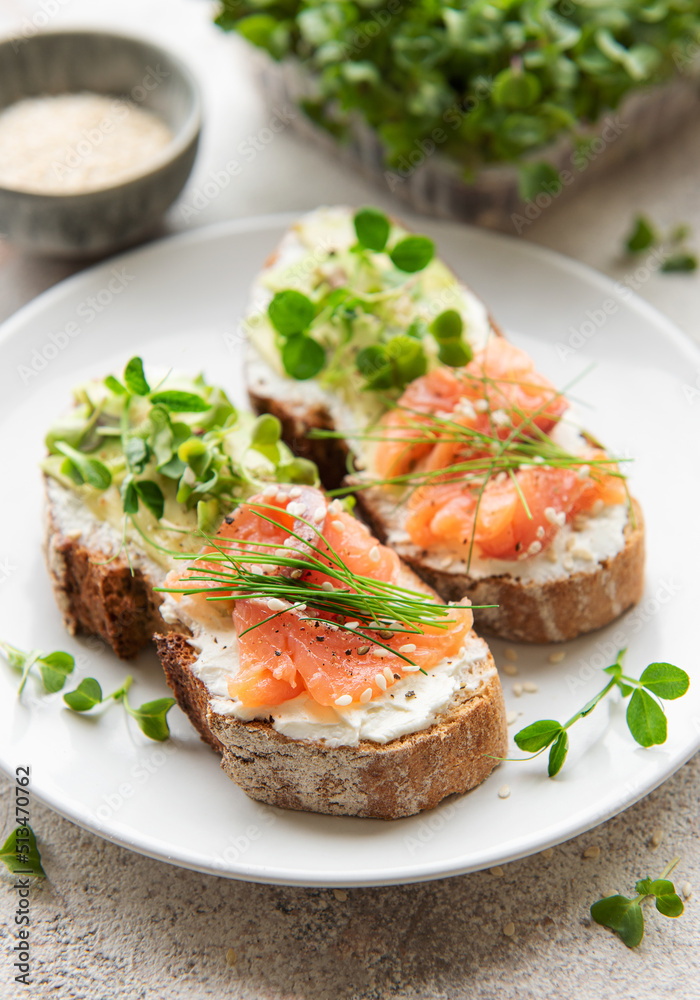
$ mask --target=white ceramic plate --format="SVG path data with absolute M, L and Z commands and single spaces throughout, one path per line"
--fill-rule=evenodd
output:
M 251 801 L 227 778 L 176 707 L 170 714 L 173 737 L 166 745 L 149 742 L 116 705 L 92 719 L 67 711 L 59 694 L 46 696 L 29 682 L 21 703 L 16 698 L 17 676 L 0 664 L 0 764 L 11 775 L 17 766 L 31 764 L 33 795 L 80 825 L 136 851 L 192 869 L 261 882 L 332 886 L 401 883 L 457 874 L 512 860 L 572 837 L 626 808 L 669 776 L 700 747 L 700 678 L 696 629 L 700 532 L 697 527 L 700 409 L 691 390 L 700 370 L 700 351 L 652 308 L 580 265 L 529 244 L 478 231 L 420 221 L 419 228 L 435 236 L 441 253 L 487 302 L 511 339 L 532 353 L 540 369 L 561 386 L 594 362 L 595 366 L 575 391 L 589 405 L 587 424 L 615 453 L 635 456 L 631 487 L 644 504 L 648 535 L 647 584 L 642 606 L 601 632 L 568 644 L 564 662 L 552 665 L 547 647 L 519 648 L 519 678 L 503 676 L 507 706 L 522 713 L 511 732 L 538 718 L 567 718 L 603 685 L 602 667 L 613 661 L 618 646 L 629 645 L 627 667 L 636 676 L 652 660 L 681 664 L 694 678 L 688 696 L 669 705 L 669 738 L 661 748 L 642 750 L 630 739 L 621 705 L 603 705 L 573 730 L 574 742 L 566 768 L 556 780 L 546 778 L 546 760 L 505 764 L 478 789 L 427 814 L 391 823 L 272 810 Z M 237 325 L 252 279 L 290 220 L 278 217 L 228 224 L 150 245 L 76 276 L 38 298 L 6 324 L 0 345 L 3 532 L 0 544 L 0 637 L 22 647 L 71 650 L 79 662 L 75 677 L 97 676 L 107 692 L 118 686 L 127 668 L 97 642 L 66 637 L 51 592 L 41 553 L 41 487 L 37 468 L 46 424 L 66 406 L 74 382 L 120 369 L 138 351 L 149 365 L 203 368 L 210 379 L 224 383 L 237 401 L 245 402 Z M 134 704 L 167 692 L 155 655 L 145 654 L 132 666 Z M 539 691 L 514 697 L 513 682 L 534 681 Z M 567 353 L 556 347 L 572 338 L 585 346 Z M 510 785 L 510 798 L 499 799 L 498 789 Z M 501 664 L 503 644 L 492 643 Z

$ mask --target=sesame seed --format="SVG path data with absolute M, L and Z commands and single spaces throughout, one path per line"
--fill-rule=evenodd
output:
M 298 568 L 293 570 L 290 574 L 290 577 L 294 579 L 300 579 L 303 573 L 302 569 Z
M 530 555 L 535 555 L 539 553 L 542 549 L 542 544 L 539 540 L 534 540 L 530 545 L 527 550 Z
M 566 656 L 566 652 L 562 650 L 558 651 L 555 651 L 548 656 L 549 662 L 554 664 L 562 662 Z
M 576 514 L 572 520 L 572 527 L 575 532 L 579 532 L 584 531 L 588 524 L 588 518 L 584 514 L 578 513 L 580 514 Z
M 578 471 L 577 476 L 580 480 L 587 478 L 590 474 L 590 467 L 587 465 L 582 465 Z
M 591 561 L 595 561 L 595 557 L 589 548 L 587 548 L 580 546 L 578 546 L 572 550 L 572 556 L 576 558 L 591 562 Z
M 540 540 L 544 538 L 545 532 L 545 528 L 541 525 L 537 527 L 536 536 Z
M 357 654 L 360 655 L 364 655 L 368 653 L 370 648 L 369 645 L 364 645 L 357 647 Z
M 264 575 L 265 572 L 263 566 L 255 564 L 250 567 L 252 573 L 256 575 Z
M 418 665 L 406 663 L 402 665 L 402 669 L 404 673 L 412 673 L 420 671 L 421 668 Z
M 368 556 L 371 561 L 376 563 L 380 561 L 380 551 L 378 545 L 374 545 L 369 551 Z
M 288 514 L 294 517 L 298 517 L 304 514 L 306 508 L 304 504 L 296 501 L 293 501 L 288 504 L 286 509 Z
M 409 654 L 415 652 L 417 648 L 414 643 L 407 643 L 399 647 L 399 652 L 406 654 Z
M 348 896 L 347 891 L 339 889 L 334 889 L 333 892 L 334 896 L 338 901 L 343 902 L 347 901 Z
M 231 967 L 235 966 L 237 962 L 237 958 L 236 953 L 233 948 L 229 948 L 226 952 L 225 957 L 227 965 Z
M 504 672 L 509 676 L 517 676 L 519 673 L 518 668 L 513 664 L 506 664 L 503 668 Z
M 517 661 L 518 657 L 518 653 L 514 648 L 510 647 L 506 647 L 504 651 L 504 655 L 506 659 L 513 662 Z
M 662 841 L 664 836 L 664 832 L 661 828 L 657 828 L 652 832 L 651 841 L 651 845 L 653 849 L 657 849 L 660 845 Z
M 549 506 L 545 508 L 544 513 L 545 518 L 552 524 L 555 525 L 557 524 L 557 512 L 553 507 Z
M 523 683 L 522 687 L 524 692 L 529 693 L 537 693 L 539 689 L 537 685 L 533 682 L 528 681 L 528 682 Z
M 353 699 L 349 694 L 345 694 L 335 699 L 335 705 L 341 707 L 345 707 L 351 704 Z
M 500 878 L 504 877 L 504 872 L 503 868 L 499 866 L 496 866 L 489 869 L 491 875 L 496 878 Z
M 302 495 L 302 491 L 300 487 L 296 486 L 289 490 L 289 497 L 292 499 L 297 499 Z
M 281 488 L 276 492 L 276 498 L 278 501 L 283 503 L 285 501 L 289 498 L 287 491 Z
M 508 937 L 512 937 L 515 932 L 515 924 L 511 921 L 506 923 L 503 929 L 503 934 Z
M 571 551 L 577 544 L 577 539 L 573 535 L 566 539 L 565 547 L 567 551 Z
M 488 408 L 489 405 L 487 399 L 478 399 L 473 403 L 474 409 L 478 412 L 485 412 Z
M 583 854 L 583 858 L 588 859 L 595 859 L 599 858 L 600 854 L 600 847 L 597 845 L 592 845 L 584 850 Z
M 510 796 L 511 792 L 509 785 L 505 784 L 499 788 L 498 793 L 499 798 L 504 799 L 508 798 Z
M 277 485 L 268 485 L 262 490 L 262 495 L 267 498 L 271 498 L 275 496 L 277 492 Z
M 551 860 L 554 854 L 553 848 L 547 848 L 541 852 L 542 856 L 545 860 Z
M 332 521 L 332 527 L 337 531 L 342 533 L 345 529 L 345 524 L 341 521 L 336 519 Z
M 365 704 L 369 702 L 372 698 L 373 691 L 371 687 L 367 687 L 361 694 L 359 699 L 360 703 Z
M 517 721 L 518 716 L 519 712 L 512 710 L 507 712 L 506 718 L 507 724 L 509 726 L 513 724 Z
M 558 557 L 557 553 L 555 549 L 550 547 L 546 549 L 546 559 L 552 563 L 558 563 Z
M 492 412 L 491 416 L 494 424 L 499 427 L 509 426 L 511 423 L 511 419 L 506 411 L 502 409 L 497 409 Z
M 394 677 L 393 673 L 390 667 L 386 666 L 383 671 L 384 675 L 386 678 L 388 683 L 393 683 Z
M 324 520 L 326 515 L 326 510 L 322 507 L 318 507 L 311 515 L 311 520 L 317 524 Z
M 691 886 L 690 882 L 685 882 L 682 887 L 682 892 L 685 899 L 690 899 L 693 894 L 692 886 Z
M 568 571 L 572 571 L 574 567 L 573 559 L 569 556 L 564 558 L 563 563 L 564 569 Z
M 390 656 L 395 655 L 393 650 L 389 650 L 378 646 L 374 646 L 371 651 L 371 656 L 381 658 Z
M 329 512 L 333 514 L 339 514 L 343 512 L 343 506 L 339 499 L 335 499 L 329 504 L 328 508 Z
M 287 602 L 281 600 L 273 597 L 267 601 L 267 606 L 270 611 L 277 612 L 283 611 L 289 606 Z
M 355 629 L 359 626 L 359 622 L 355 621 L 351 621 L 353 622 L 346 622 L 344 626 L 348 629 Z
M 521 696 L 523 692 L 523 685 L 519 683 L 515 683 L 513 686 L 513 694 L 517 697 Z
M 329 581 L 323 581 L 321 584 L 321 589 L 325 592 L 333 592 L 334 588 L 333 584 Z
M 387 681 L 384 675 L 380 673 L 375 676 L 374 680 L 377 685 L 384 693 L 387 689 Z

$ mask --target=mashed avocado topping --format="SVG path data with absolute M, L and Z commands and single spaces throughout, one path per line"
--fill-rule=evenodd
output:
M 323 388 L 346 395 L 371 394 L 378 400 L 397 398 L 406 385 L 440 363 L 456 367 L 469 363 L 473 347 L 480 347 L 489 318 L 481 304 L 434 255 L 434 245 L 427 236 L 410 235 L 375 208 L 365 208 L 352 215 L 324 209 L 300 221 L 294 232 L 301 250 L 291 259 L 282 251 L 277 264 L 265 273 L 265 284 L 269 294 L 263 307 L 253 311 L 246 322 L 247 334 L 258 351 L 278 372 L 299 380 L 317 378 Z
M 104 381 L 91 381 L 75 387 L 73 410 L 52 425 L 45 439 L 49 454 L 41 464 L 44 472 L 78 494 L 87 510 L 124 533 L 124 538 L 149 543 L 149 556 L 164 564 L 163 555 L 173 551 L 195 551 L 202 545 L 201 532 L 215 532 L 222 518 L 237 504 L 273 482 L 316 484 L 317 470 L 311 462 L 295 457 L 280 439 L 280 422 L 271 415 L 256 416 L 236 409 L 221 388 L 207 384 L 203 377 L 169 373 L 152 388 L 145 375 L 141 358 L 130 359 L 120 380 L 110 374 Z

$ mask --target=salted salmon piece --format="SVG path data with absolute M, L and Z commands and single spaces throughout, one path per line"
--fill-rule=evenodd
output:
M 503 474 L 489 480 L 479 502 L 477 490 L 457 481 L 439 483 L 415 492 L 409 503 L 411 509 L 404 527 L 414 543 L 426 549 L 439 544 L 465 556 L 473 542 L 481 556 L 512 561 L 536 554 L 549 545 L 561 526 L 575 515 L 593 509 L 599 501 L 601 505 L 625 503 L 626 497 L 624 482 L 615 474 L 617 468 L 612 461 L 608 465 L 599 466 L 583 479 L 577 469 L 555 468 L 529 468 L 516 471 L 517 487 L 511 478 Z M 604 458 L 604 452 L 593 452 L 589 458 Z M 531 515 L 525 508 L 523 497 Z
M 417 379 L 408 386 L 394 409 L 381 422 L 382 434 L 388 439 L 379 443 L 375 451 L 374 464 L 379 475 L 384 478 L 403 475 L 418 466 L 430 470 L 446 469 L 459 461 L 487 453 L 487 449 L 479 449 L 477 436 L 469 443 L 449 440 L 450 428 L 443 423 L 429 419 L 428 415 L 440 417 L 492 439 L 504 439 L 515 428 L 522 428 L 523 435 L 531 434 L 534 427 L 548 434 L 568 407 L 568 402 L 545 377 L 536 371 L 533 360 L 523 351 L 499 337 L 494 337 L 466 368 L 458 369 L 440 367 Z
M 314 611 L 311 600 L 304 609 L 291 604 L 280 610 L 278 601 L 255 598 L 233 601 L 231 614 L 238 638 L 239 668 L 229 683 L 229 693 L 248 707 L 279 704 L 305 691 L 322 706 L 368 702 L 407 674 L 436 666 L 443 659 L 459 653 L 470 632 L 474 620 L 469 606 L 451 608 L 441 627 L 378 623 L 359 613 L 350 619 L 331 612 Z M 397 584 L 401 578 L 401 564 L 396 554 L 373 537 L 368 530 L 337 503 L 330 504 L 319 490 L 309 488 L 277 491 L 274 497 L 254 497 L 226 519 L 217 536 L 217 545 L 229 550 L 245 562 L 245 552 L 283 549 L 287 554 L 315 562 L 295 576 L 301 586 L 353 588 L 337 575 L 345 565 L 354 575 Z M 266 574 L 288 573 L 288 566 L 265 566 Z M 269 517 L 271 506 L 273 524 L 260 517 Z

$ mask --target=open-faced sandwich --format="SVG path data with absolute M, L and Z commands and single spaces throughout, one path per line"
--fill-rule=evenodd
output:
M 506 752 L 507 742 L 502 691 L 488 646 L 472 630 L 473 613 L 468 604 L 445 606 L 430 589 L 339 502 L 310 486 L 268 486 L 261 493 L 236 507 L 194 560 L 188 560 L 168 576 L 161 614 L 172 631 L 155 637 L 159 654 L 176 699 L 206 741 L 222 754 L 224 771 L 253 798 L 282 807 L 342 815 L 395 818 L 431 808 L 449 794 L 463 792 L 483 781 Z
M 498 606 L 479 611 L 478 625 L 502 637 L 531 642 L 561 641 L 605 625 L 640 599 L 643 587 L 644 537 L 641 509 L 629 496 L 621 467 L 579 424 L 563 394 L 536 370 L 531 358 L 502 338 L 483 304 L 434 255 L 434 245 L 425 237 L 411 235 L 375 210 L 322 209 L 301 219 L 286 235 L 256 284 L 247 321 L 249 393 L 256 408 L 278 415 L 292 448 L 317 459 L 325 486 L 352 488 L 376 535 L 392 547 L 447 601 L 469 596 L 474 604 Z
M 169 374 L 152 387 L 146 379 L 140 358 L 130 360 L 122 377 L 91 381 L 75 388 L 73 408 L 50 428 L 46 441 L 49 453 L 42 464 L 47 496 L 47 559 L 56 597 L 68 631 L 100 635 L 121 658 L 132 658 L 164 625 L 159 612 L 162 596 L 153 591 L 172 567 L 175 552 L 197 551 L 202 542 L 195 529 L 215 531 L 234 503 L 274 482 L 316 483 L 317 471 L 307 460 L 297 459 L 279 439 L 279 424 L 271 417 L 258 418 L 235 409 L 221 389 L 207 384 L 202 377 Z

